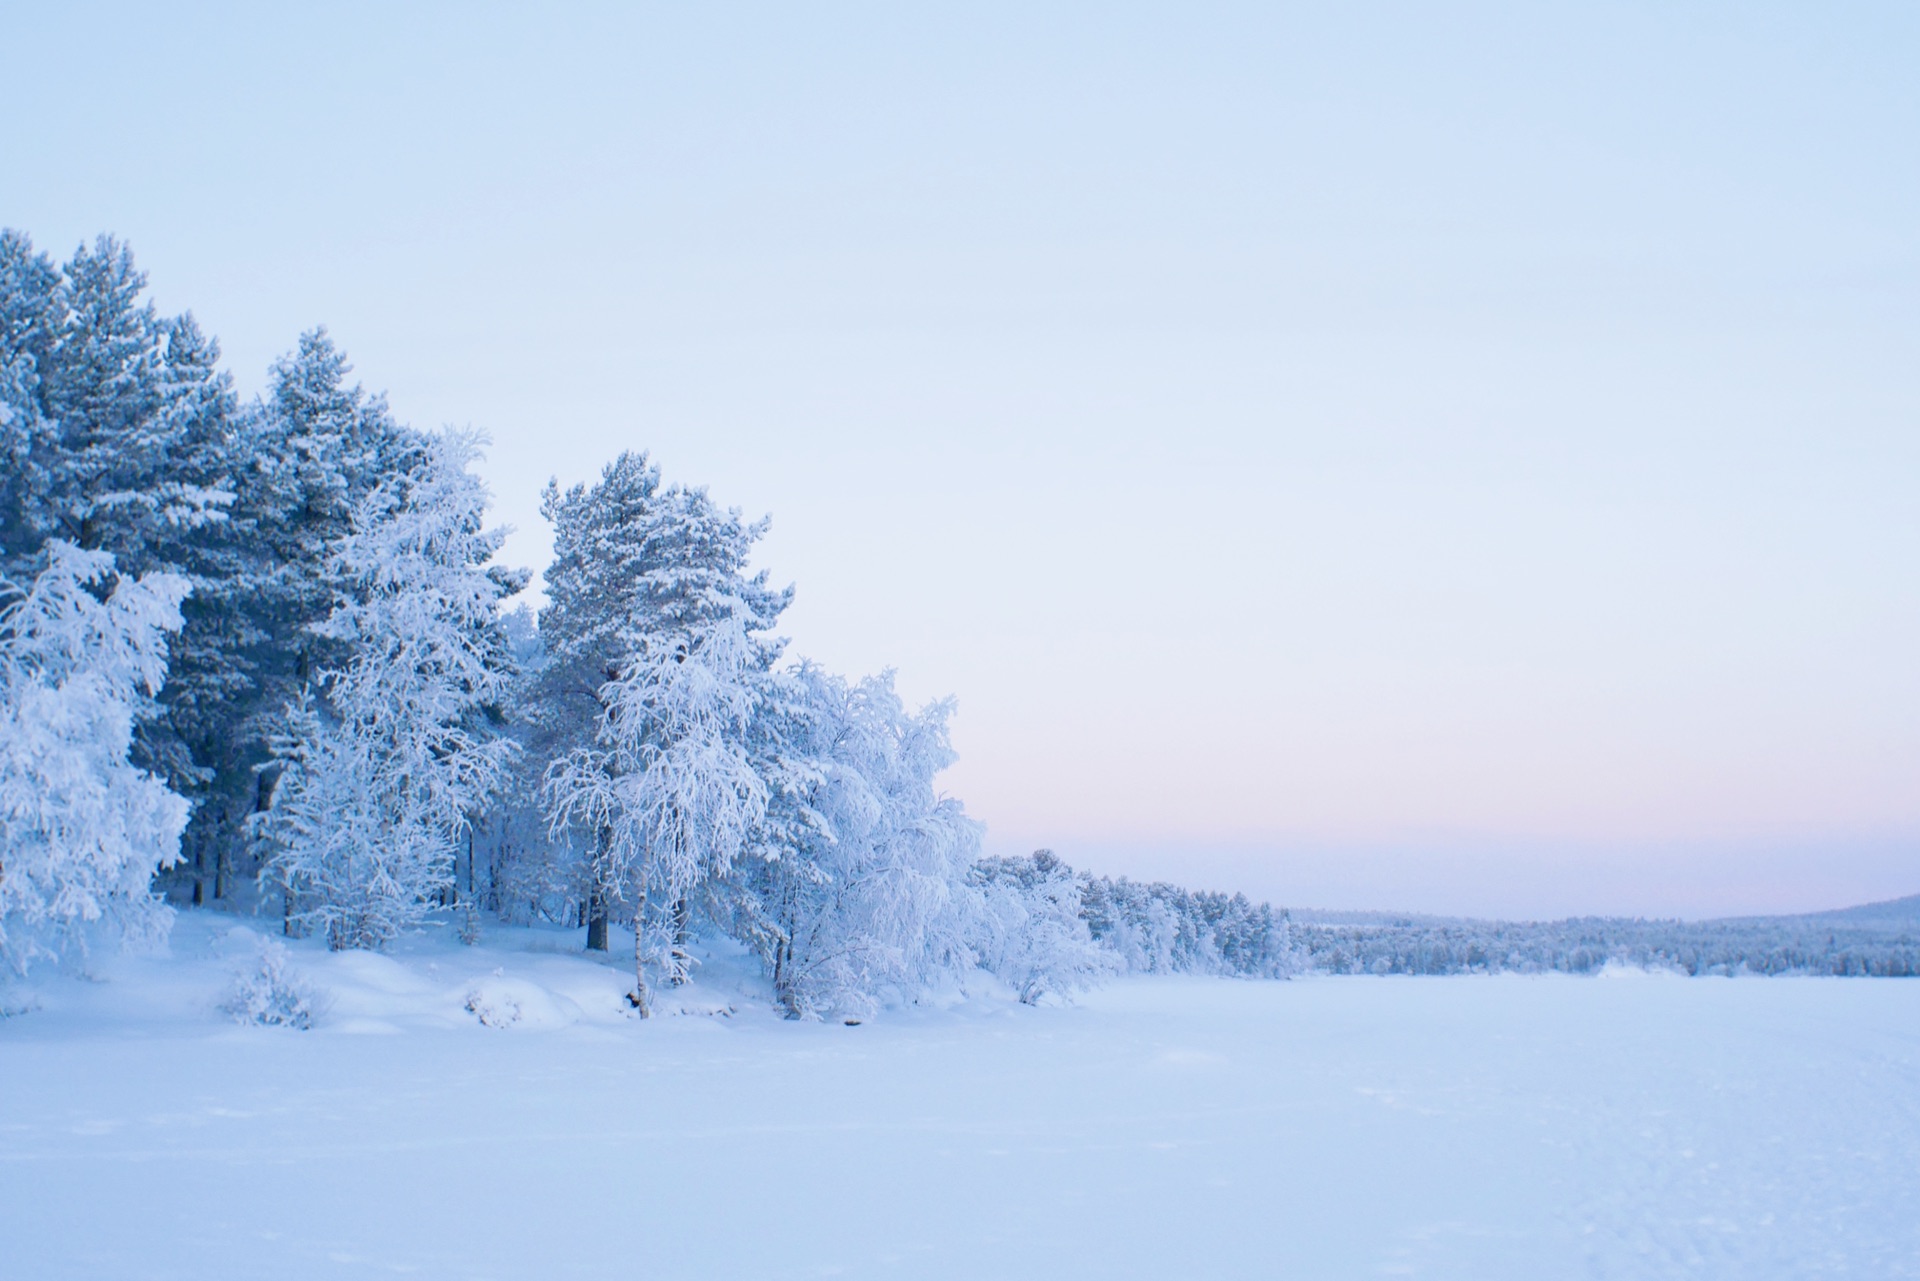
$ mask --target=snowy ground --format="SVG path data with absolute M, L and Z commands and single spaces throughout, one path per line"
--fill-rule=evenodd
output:
M 496 931 L 483 949 L 420 941 L 391 958 L 300 951 L 298 961 L 336 995 L 328 1018 L 312 1033 L 232 1026 L 212 1006 L 244 940 L 226 919 L 185 915 L 168 961 L 115 961 L 102 982 L 43 982 L 40 1010 L 0 1021 L 0 1275 L 25 1278 L 446 1278 L 1123 1277 L 1767 1278 L 1920 1277 L 1920 981 L 1650 977 L 1121 981 L 1066 1008 L 1028 1009 L 992 1001 L 888 1014 L 858 1027 L 780 1022 L 745 973 L 717 959 L 678 1014 L 641 1025 L 620 1013 L 621 971 L 580 957 L 575 935 Z M 464 1008 L 478 983 L 483 1008 L 522 1012 L 516 1027 L 488 1029 Z

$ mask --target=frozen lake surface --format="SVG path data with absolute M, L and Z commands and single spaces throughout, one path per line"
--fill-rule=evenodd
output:
M 642 1024 L 621 1015 L 621 970 L 579 956 L 576 935 L 497 930 L 482 949 L 423 940 L 393 958 L 296 953 L 334 1005 L 315 1032 L 233 1026 L 212 1007 L 247 939 L 219 918 L 184 916 L 169 960 L 114 961 L 102 982 L 42 982 L 39 1010 L 0 1021 L 0 1272 L 23 1278 L 701 1278 L 1617 1278 L 1920 1277 L 1920 981 L 1645 976 L 1307 980 L 1125 979 L 1065 1007 L 1030 1009 L 993 999 L 888 1013 L 859 1027 L 783 1022 L 767 1011 L 753 981 L 722 956 L 675 1003 L 690 1011 Z M 477 990 L 488 1008 L 519 1008 L 519 1025 L 489 1029 L 464 1008 Z

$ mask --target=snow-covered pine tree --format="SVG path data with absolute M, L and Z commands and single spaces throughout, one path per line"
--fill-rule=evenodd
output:
M 113 554 L 119 572 L 137 575 L 156 570 L 183 573 L 195 589 L 183 607 L 184 627 L 169 640 L 169 678 L 157 703 L 145 704 L 136 722 L 133 760 L 197 803 L 187 845 L 200 860 L 207 833 L 225 819 L 221 793 L 242 791 L 251 781 L 250 762 L 236 758 L 257 677 L 245 612 L 269 573 L 254 522 L 241 518 L 255 471 L 244 464 L 230 380 L 218 368 L 218 349 L 188 315 L 163 319 L 141 297 L 145 282 L 126 247 L 104 236 L 58 269 L 19 232 L 0 235 L 0 567 L 18 579 L 32 576 L 49 536 Z
M 379 947 L 422 916 L 450 886 L 457 841 L 501 779 L 514 745 L 491 725 L 511 671 L 510 650 L 500 622 L 499 602 L 526 580 L 488 567 L 505 534 L 484 524 L 489 497 L 484 483 L 467 469 L 479 450 L 475 436 L 450 432 L 428 439 L 426 457 L 414 470 L 389 479 L 358 504 L 348 532 L 328 559 L 335 602 L 319 633 L 341 647 L 345 662 L 320 674 L 323 701 L 297 707 L 281 751 L 285 770 L 260 829 L 273 851 L 267 870 L 287 888 L 298 921 L 325 930 L 333 948 Z
M 5 571 L 19 577 L 17 557 L 31 557 L 49 536 L 114 555 L 120 573 L 136 574 L 174 566 L 182 546 L 208 525 L 222 521 L 233 496 L 226 480 L 227 379 L 216 369 L 217 349 L 202 336 L 189 315 L 166 320 L 139 299 L 146 282 L 125 245 L 104 236 L 57 269 L 18 232 L 0 233 L 0 370 L 0 384 L 20 432 L 11 443 L 7 527 L 11 532 Z
M 216 772 L 186 834 L 196 903 L 207 884 L 218 894 L 230 866 L 249 855 L 250 819 L 267 809 L 278 774 L 272 743 L 285 740 L 284 712 L 325 669 L 342 667 L 348 658 L 340 643 L 317 630 L 337 601 L 331 558 L 372 493 L 423 463 L 428 438 L 394 421 L 383 399 L 347 382 L 352 366 L 322 328 L 302 334 L 295 351 L 274 363 L 263 396 L 239 414 L 233 446 L 235 502 L 231 508 L 228 574 L 203 633 L 225 667 L 224 696 L 190 718 L 201 761 Z
M 32 558 L 44 544 L 47 533 L 43 507 L 45 456 L 53 426 L 46 421 L 41 402 L 41 360 L 54 339 L 54 293 L 59 272 L 45 255 L 35 252 L 28 237 L 11 229 L 0 231 L 0 574 L 18 582 L 32 578 Z
M 38 343 L 38 388 L 42 415 L 51 428 L 36 459 L 37 522 L 42 532 L 86 549 L 107 549 L 126 559 L 129 572 L 146 548 L 141 545 L 154 504 L 140 492 L 162 467 L 166 443 L 159 419 L 164 336 L 153 306 L 138 301 L 145 282 L 125 247 L 103 236 L 91 250 L 84 245 L 56 276 L 44 319 L 51 329 Z
M 312 680 L 321 668 L 338 665 L 341 649 L 316 626 L 336 604 L 333 556 L 375 491 L 387 487 L 390 500 L 395 480 L 426 462 L 430 438 L 395 422 L 384 400 L 346 382 L 352 367 L 322 327 L 301 335 L 296 351 L 273 364 L 266 393 L 249 413 L 243 437 L 263 477 L 262 528 L 278 572 L 259 613 L 281 669 L 276 676 L 290 692 Z
M 598 483 L 563 490 L 550 482 L 542 509 L 554 529 L 555 556 L 545 575 L 548 602 L 538 619 L 546 660 L 536 691 L 536 721 L 529 738 L 542 762 L 581 761 L 605 746 L 617 685 L 643 646 L 662 653 L 723 619 L 732 619 L 744 635 L 750 660 L 763 671 L 772 666 L 780 644 L 766 637 L 793 594 L 769 587 L 766 571 L 748 575 L 747 561 L 768 523 L 746 524 L 737 509 L 721 509 L 700 489 L 661 485 L 660 473 L 644 453 L 625 452 L 604 468 Z M 620 878 L 630 865 L 609 827 L 583 828 L 584 808 L 565 802 L 575 791 L 548 792 L 550 817 L 570 816 L 555 827 L 585 848 L 581 891 L 590 949 L 606 950 L 609 911 L 626 889 Z M 577 769 L 565 771 L 571 790 L 587 787 Z M 617 765 L 617 757 L 602 756 L 602 764 Z
M 163 934 L 167 912 L 150 890 L 153 874 L 176 858 L 188 803 L 128 760 L 137 707 L 160 689 L 165 677 L 165 636 L 181 626 L 179 606 L 190 587 L 183 577 L 158 572 L 135 579 L 115 573 L 111 555 L 55 541 L 46 546 L 47 567 L 25 588 L 0 580 L 0 596 L 12 597 L 0 612 L 0 956 L 19 971 L 37 956 L 84 953 L 87 929 L 97 926 L 125 941 Z
M 531 700 L 530 746 L 543 771 L 575 753 L 595 747 L 608 712 L 601 690 L 620 675 L 625 658 L 653 623 L 646 592 L 647 576 L 657 565 L 652 534 L 659 522 L 661 476 L 644 452 L 625 451 L 605 467 L 597 484 L 562 491 L 553 479 L 543 495 L 542 514 L 553 527 L 554 552 L 544 576 L 547 600 L 537 619 L 545 658 Z M 590 950 L 607 951 L 609 900 L 616 891 L 611 832 L 603 823 L 591 831 L 578 832 L 585 810 L 569 805 L 569 820 L 557 825 L 552 835 L 584 847 L 578 890 Z M 559 814 L 549 803 L 550 820 Z
M 762 955 L 783 1006 L 794 1018 L 871 1010 L 886 990 L 912 996 L 963 976 L 975 963 L 982 900 L 970 874 L 978 849 L 979 829 L 955 800 L 938 794 L 933 780 L 953 759 L 946 726 L 952 704 L 940 702 L 910 714 L 894 689 L 891 673 L 853 683 L 805 663 L 782 675 L 769 707 L 778 720 L 765 731 L 764 770 L 775 782 L 762 837 L 741 869 L 736 930 Z
M 1192 972 L 1282 979 L 1298 972 L 1306 962 L 1293 937 L 1290 919 L 1267 904 L 1254 904 L 1243 895 L 1190 890 L 1163 882 L 1146 883 L 1081 874 L 1082 914 L 1095 941 L 1118 958 L 1126 971 L 1155 973 Z M 1001 859 L 1001 871 L 1032 859 Z
M 136 742 L 136 759 L 163 776 L 196 806 L 186 845 L 206 861 L 208 838 L 226 814 L 224 798 L 248 786 L 248 764 L 237 753 L 246 740 L 243 730 L 257 687 L 257 670 L 245 611 L 273 570 L 258 535 L 256 486 L 241 450 L 231 378 L 218 369 L 219 348 L 187 313 L 164 323 L 165 350 L 160 393 L 161 435 L 168 439 L 168 477 L 155 488 L 172 488 L 185 495 L 145 541 L 151 564 L 185 575 L 194 588 L 183 607 L 183 628 L 169 642 L 169 676 L 153 714 L 142 723 Z M 214 897 L 226 892 L 225 861 L 215 849 Z
M 60 327 L 46 359 L 42 385 L 47 417 L 58 424 L 62 443 L 49 493 L 56 532 L 83 547 L 112 551 L 127 573 L 170 562 L 181 534 L 221 520 L 233 497 L 222 473 L 227 462 L 219 440 L 227 383 L 214 366 L 217 353 L 187 316 L 167 321 L 139 297 L 147 285 L 127 246 L 103 235 L 90 250 L 82 247 L 64 269 L 55 297 Z

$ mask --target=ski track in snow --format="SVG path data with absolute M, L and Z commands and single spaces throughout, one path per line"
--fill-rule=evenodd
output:
M 0 1275 L 24 1278 L 532 1278 L 615 1275 L 655 1278 L 1650 1278 L 1920 1277 L 1920 983 L 1897 980 L 1503 977 L 1310 979 L 1287 983 L 1190 978 L 1121 980 L 1070 1005 L 1028 1009 L 1000 999 L 888 1012 L 857 1027 L 780 1021 L 741 958 L 719 954 L 646 1025 L 622 1014 L 623 968 L 580 956 L 574 934 L 497 929 L 475 950 L 440 935 L 406 942 L 393 957 L 293 951 L 333 1003 L 314 1032 L 234 1026 L 213 1010 L 228 973 L 251 945 L 226 917 L 184 914 L 168 960 L 121 959 L 103 967 L 105 981 L 42 980 L 39 1011 L 0 1020 Z M 467 1007 L 477 991 L 519 1025 L 486 1028 Z

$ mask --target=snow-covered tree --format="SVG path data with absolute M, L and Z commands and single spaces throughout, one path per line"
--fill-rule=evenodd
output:
M 309 701 L 288 713 L 286 737 L 275 746 L 282 772 L 272 805 L 256 824 L 271 854 L 261 875 L 280 882 L 288 896 L 289 919 L 299 926 L 322 930 L 333 949 L 379 949 L 425 916 L 449 882 L 456 848 L 433 805 L 409 784 L 393 752 L 358 722 L 336 722 Z
M 1289 917 L 1266 904 L 1254 904 L 1241 894 L 1194 891 L 1163 882 L 1145 883 L 1082 875 L 1082 913 L 1096 942 L 1116 956 L 1126 971 L 1154 973 L 1191 972 L 1258 977 L 1288 977 L 1305 965 L 1293 939 Z M 1005 866 L 1052 858 L 1045 850 L 1023 859 L 997 860 Z
M 47 545 L 48 566 L 24 589 L 0 581 L 0 593 L 13 598 L 0 611 L 0 955 L 19 970 L 35 957 L 84 952 L 87 929 L 97 926 L 126 941 L 163 934 L 167 911 L 151 893 L 153 873 L 176 859 L 188 803 L 128 759 L 138 706 L 160 690 L 166 674 L 165 637 L 182 625 L 179 607 L 190 586 L 179 576 L 155 572 L 135 579 L 115 573 L 112 556 L 57 540 Z
M 767 522 L 749 523 L 693 486 L 665 485 L 644 453 L 621 454 L 592 485 L 547 489 L 543 509 L 556 535 L 545 610 L 510 641 L 497 607 L 523 580 L 486 567 L 500 540 L 484 528 L 485 491 L 467 471 L 472 440 L 428 437 L 395 423 L 383 400 L 349 383 L 346 356 L 317 328 L 272 367 L 265 393 L 244 407 L 192 315 L 159 315 L 126 246 L 104 236 L 58 266 L 17 232 L 0 232 L 0 580 L 82 583 L 81 595 L 109 611 L 182 578 L 191 588 L 173 628 L 152 626 L 155 694 L 128 698 L 122 802 L 164 782 L 149 824 L 164 835 L 165 796 L 190 801 L 180 889 L 222 898 L 240 858 L 272 857 L 269 883 L 338 946 L 376 946 L 454 892 L 455 849 L 463 844 L 470 913 L 485 844 L 489 900 L 585 925 L 590 948 L 606 948 L 610 911 L 636 921 L 636 1000 L 644 1005 L 650 965 L 671 982 L 686 976 L 688 933 L 707 925 L 733 931 L 762 952 L 792 1013 L 854 1008 L 956 979 L 982 958 L 1031 999 L 1086 977 L 1088 935 L 1130 965 L 1265 973 L 1285 924 L 1240 899 L 1045 872 L 974 868 L 977 830 L 931 783 L 950 755 L 941 705 L 910 716 L 886 679 L 849 684 L 807 666 L 776 674 L 782 643 L 771 632 L 792 596 L 747 565 Z M 19 752 L 78 733 L 69 715 L 104 677 L 13 692 Z M 524 749 L 511 803 L 495 803 L 515 741 Z M 13 757 L 15 795 L 32 771 Z
M 551 763 L 541 751 L 545 733 L 539 702 L 549 660 L 533 608 L 524 603 L 502 617 L 502 627 L 512 653 L 514 672 L 505 704 L 508 713 L 505 731 L 520 745 L 508 777 L 476 832 L 469 863 L 470 899 L 481 900 L 504 920 L 582 926 L 582 859 L 572 840 L 552 834 L 542 796 L 545 771 Z
M 166 562 L 181 533 L 221 519 L 232 497 L 220 474 L 222 459 L 208 454 L 208 427 L 218 430 L 224 384 L 191 317 L 164 319 L 139 298 L 147 283 L 126 246 L 104 235 L 57 270 L 16 233 L 6 233 L 9 242 L 0 252 L 0 308 L 9 314 L 0 323 L 0 364 L 24 359 L 32 367 L 24 386 L 40 428 L 16 463 L 21 470 L 22 523 L 42 537 L 59 537 L 83 548 L 112 551 L 122 572 L 143 573 Z
M 281 644 L 293 659 L 295 680 L 304 681 L 332 655 L 310 626 L 330 610 L 335 597 L 331 562 L 338 542 L 361 517 L 368 497 L 384 487 L 391 499 L 395 480 L 423 463 L 431 447 L 429 436 L 395 423 L 384 399 L 346 381 L 353 367 L 322 327 L 301 335 L 296 350 L 273 364 L 266 393 L 249 414 L 245 435 L 268 496 L 262 499 L 261 524 L 281 571 L 271 601 L 281 613 Z
M 974 869 L 982 897 L 978 948 L 983 966 L 1014 988 L 1023 1003 L 1034 1004 L 1046 993 L 1064 995 L 1087 988 L 1126 967 L 1116 953 L 1095 943 L 1082 912 L 1083 884 L 1070 868 L 1044 849 L 1027 858 L 985 860 Z
M 564 490 L 550 483 L 542 507 L 554 530 L 554 558 L 545 575 L 548 603 L 538 618 L 545 660 L 536 688 L 530 748 L 542 762 L 598 760 L 611 765 L 617 758 L 590 754 L 606 749 L 618 691 L 636 655 L 674 653 L 726 619 L 745 637 L 745 657 L 762 671 L 772 666 L 780 643 L 765 636 L 791 599 L 791 589 L 773 590 L 766 572 L 747 573 L 752 548 L 767 528 L 766 522 L 746 523 L 737 509 L 719 508 L 703 489 L 662 485 L 659 472 L 644 453 L 625 452 L 605 467 L 597 483 Z M 585 808 L 568 804 L 569 819 L 557 826 L 582 847 L 582 893 L 590 949 L 606 950 L 609 909 L 620 896 L 627 863 L 610 830 L 584 827 Z M 572 768 L 570 791 L 549 793 L 557 817 L 563 795 L 585 795 L 586 781 Z
M 268 869 L 288 888 L 298 920 L 324 929 L 333 947 L 378 947 L 421 917 L 450 886 L 456 843 L 501 778 L 514 746 L 488 722 L 507 686 L 511 666 L 498 603 L 525 580 L 487 567 L 505 534 L 483 524 L 489 499 L 485 485 L 467 469 L 479 449 L 476 437 L 451 432 L 430 439 L 426 459 L 412 471 L 388 480 L 359 503 L 348 532 L 328 560 L 336 602 L 317 632 L 341 646 L 347 660 L 321 674 L 322 701 L 296 708 L 281 752 L 285 770 L 261 829 L 274 851 Z
M 230 525 L 239 535 L 225 564 L 208 568 L 223 588 L 201 621 L 206 645 L 222 656 L 229 683 L 185 720 L 201 760 L 215 775 L 185 840 L 194 864 L 194 902 L 208 879 L 219 896 L 229 861 L 248 853 L 250 821 L 269 805 L 279 770 L 273 763 L 273 740 L 284 735 L 281 713 L 326 672 L 348 664 L 347 646 L 322 630 L 340 594 L 334 555 L 381 486 L 391 493 L 425 458 L 429 438 L 394 421 L 385 401 L 348 382 L 351 365 L 322 328 L 314 328 L 268 372 L 265 394 L 239 414 L 234 439 L 234 505 Z
M 649 1012 L 648 960 L 662 961 L 669 983 L 685 980 L 689 898 L 706 880 L 727 875 L 766 812 L 766 788 L 748 752 L 748 735 L 762 677 L 759 652 L 744 625 L 743 610 L 640 639 L 602 695 L 608 709 L 594 746 L 576 749 L 553 764 L 547 778 L 554 824 L 593 835 L 608 884 L 625 899 L 635 920 L 635 986 L 631 1001 L 644 1018 Z
M 46 418 L 41 404 L 41 361 L 51 344 L 54 330 L 54 295 L 59 273 L 46 256 L 35 251 L 28 236 L 11 229 L 0 231 L 0 574 L 19 580 L 31 577 L 30 558 L 41 548 L 48 534 L 43 508 L 45 458 L 54 430 Z
M 219 349 L 188 314 L 167 318 L 142 299 L 145 281 L 126 246 L 104 236 L 57 267 L 20 232 L 0 232 L 0 571 L 24 581 L 39 568 L 44 541 L 52 537 L 113 554 L 120 573 L 177 572 L 193 584 L 179 631 L 170 638 L 167 685 L 136 722 L 133 759 L 195 802 L 185 845 L 194 866 L 211 863 L 214 896 L 221 894 L 229 854 L 238 841 L 238 813 L 250 807 L 253 770 L 263 748 L 259 710 L 284 704 L 292 688 L 273 679 L 273 633 L 260 625 L 282 577 L 272 543 L 273 451 L 245 435 L 229 377 L 219 369 Z M 206 877 L 195 874 L 191 885 L 197 902 Z
M 784 1008 L 796 1017 L 871 1010 L 888 991 L 910 997 L 961 978 L 974 966 L 982 900 L 971 875 L 980 833 L 956 800 L 938 794 L 933 780 L 953 759 L 946 724 L 952 705 L 940 702 L 910 714 L 894 689 L 891 673 L 852 684 L 808 663 L 783 675 L 764 754 L 775 782 L 764 838 L 743 870 L 736 928 L 764 959 Z

